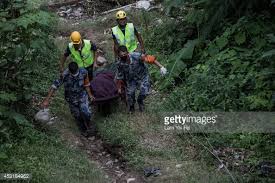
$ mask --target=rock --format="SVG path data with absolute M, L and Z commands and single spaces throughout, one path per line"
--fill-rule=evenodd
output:
M 111 160 L 109 161 L 104 165 L 111 167 L 110 166 L 114 165 L 113 164 L 113 161 Z
M 126 6 L 124 9 L 126 12 L 131 10 L 133 8 L 130 6 Z
M 178 164 L 177 163 L 176 168 L 180 168 L 184 165 L 182 164 Z
M 132 182 L 136 180 L 135 178 L 129 178 L 128 177 L 127 182 L 128 183 Z
M 83 10 L 80 6 L 79 8 L 78 6 L 77 11 L 82 12 Z
M 67 9 L 65 8 L 67 7 L 63 6 L 59 8 L 59 10 L 64 11 Z
M 65 15 L 65 13 L 61 12 L 59 12 L 58 15 L 62 17 L 66 16 Z
M 93 137 L 89 137 L 88 140 L 92 141 L 96 140 L 95 139 L 94 135 Z M 94 145 L 93 145 L 91 146 L 96 146 Z
M 83 143 L 77 140 L 76 142 L 75 140 L 75 145 L 81 147 L 85 146 L 84 145 Z
M 153 95 L 157 93 L 157 91 L 156 90 L 152 90 L 151 93 Z
M 72 9 L 70 8 L 67 10 L 63 12 L 67 14 L 68 14 L 72 12 Z
M 82 10 L 78 11 L 80 10 L 77 10 L 73 12 L 73 16 L 77 17 L 81 17 L 83 15 Z
M 136 4 L 136 8 L 141 9 L 143 9 L 148 10 L 150 7 L 150 2 L 145 0 L 140 0 L 142 1 L 138 1 Z
M 119 177 L 123 177 L 121 176 L 124 175 L 124 172 L 121 173 L 116 175 Z
M 47 125 L 51 125 L 55 123 L 55 122 L 51 120 L 51 121 L 48 122 Z

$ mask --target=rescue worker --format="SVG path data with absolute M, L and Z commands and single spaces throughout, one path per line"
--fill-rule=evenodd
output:
M 71 62 L 68 67 L 63 74 L 63 78 L 56 79 L 53 83 L 49 91 L 47 96 L 44 100 L 41 105 L 42 108 L 47 108 L 49 105 L 49 101 L 51 97 L 60 86 L 64 83 L 64 88 L 65 92 L 64 93 L 65 99 L 69 105 L 71 113 L 77 122 L 77 124 L 83 136 L 88 136 L 88 134 L 94 135 L 95 131 L 95 125 L 90 126 L 91 112 L 89 108 L 89 98 L 92 102 L 94 99 L 90 89 L 90 84 L 88 76 L 88 71 L 83 68 L 79 68 L 75 62 Z
M 127 23 L 127 19 L 126 12 L 120 10 L 116 13 L 116 17 L 117 23 L 118 25 L 112 28 L 112 35 L 114 43 L 114 52 L 115 58 L 116 60 L 117 56 L 118 47 L 122 45 L 126 46 L 129 52 L 131 53 L 137 50 L 138 46 L 136 39 L 136 37 L 140 45 L 141 52 L 144 53 L 145 53 L 144 44 L 141 35 L 134 26 L 133 23 Z
M 79 32 L 75 31 L 71 33 L 70 39 L 71 41 L 67 47 L 64 54 L 61 59 L 60 62 L 60 74 L 62 74 L 64 70 L 64 64 L 68 56 L 70 55 L 73 60 L 77 63 L 79 68 L 85 68 L 88 72 L 89 79 L 92 80 L 93 73 L 93 69 L 96 65 L 96 62 L 94 62 L 96 59 L 96 53 L 97 49 L 96 45 L 89 40 L 83 39 L 82 38 Z
M 160 68 L 160 72 L 162 76 L 166 75 L 167 69 L 160 64 L 156 59 L 155 56 L 149 55 L 144 54 L 139 52 L 135 52 L 129 53 L 126 46 L 119 46 L 118 51 L 118 55 L 119 59 L 116 64 L 117 64 L 116 78 L 118 86 L 118 91 L 120 94 L 123 90 L 123 85 L 126 85 L 127 103 L 129 112 L 131 113 L 135 111 L 135 105 L 136 101 L 135 96 L 136 90 L 139 89 L 140 91 L 137 100 L 139 107 L 139 112 L 143 112 L 145 108 L 144 104 L 144 100 L 149 93 L 150 86 L 149 73 L 148 69 L 145 63 L 154 64 Z

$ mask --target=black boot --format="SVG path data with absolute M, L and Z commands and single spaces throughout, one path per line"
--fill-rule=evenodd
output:
M 139 103 L 139 111 L 142 112 L 145 110 L 145 106 L 143 102 L 141 103 Z
M 139 111 L 142 112 L 145 110 L 145 106 L 143 100 L 144 102 L 145 96 L 141 95 L 138 97 L 137 103 L 138 102 L 139 107 Z
M 129 113 L 131 113 L 131 114 L 135 112 L 134 104 L 133 106 L 132 104 L 129 108 Z

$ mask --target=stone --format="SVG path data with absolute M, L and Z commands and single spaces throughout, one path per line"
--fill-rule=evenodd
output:
M 138 1 L 136 4 L 136 8 L 141 9 L 143 9 L 148 10 L 150 7 L 150 2 L 145 0 L 140 0 L 142 1 Z
M 129 178 L 128 177 L 127 182 L 128 183 L 132 182 L 136 180 L 135 178 Z

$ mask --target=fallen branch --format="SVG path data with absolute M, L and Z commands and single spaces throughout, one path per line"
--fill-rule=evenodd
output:
M 123 9 L 129 7 L 136 6 L 136 3 L 133 3 L 131 4 L 117 8 L 106 11 L 101 13 L 101 15 L 107 14 L 112 12 L 117 11 L 121 9 Z

